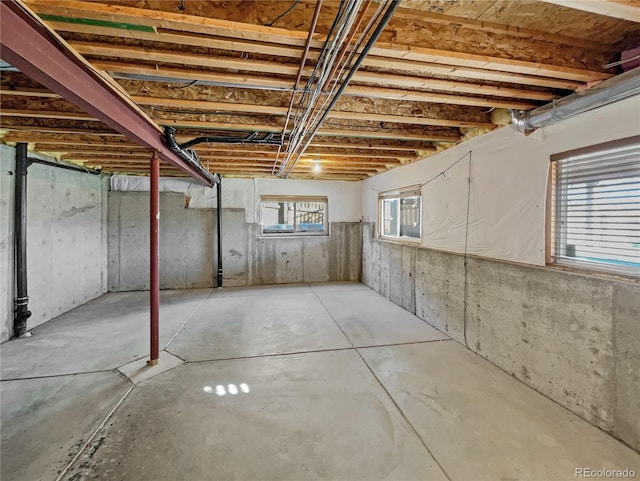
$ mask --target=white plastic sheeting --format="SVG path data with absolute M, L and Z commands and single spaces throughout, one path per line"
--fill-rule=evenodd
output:
M 329 203 L 329 222 L 356 222 L 360 220 L 362 211 L 361 182 L 276 179 L 246 179 L 222 178 L 223 208 L 246 208 L 246 220 L 251 223 L 260 222 L 260 196 L 265 195 L 310 196 L 327 196 Z M 160 191 L 181 193 L 190 197 L 189 208 L 213 208 L 217 207 L 216 188 L 208 188 L 184 178 L 160 178 Z M 111 190 L 116 191 L 147 192 L 150 188 L 150 179 L 146 177 L 115 175 L 111 179 Z
M 168 192 L 181 193 L 190 198 L 188 208 L 215 208 L 217 204 L 217 187 L 209 188 L 184 178 L 161 178 L 159 188 L 161 192 Z M 223 179 L 223 208 L 231 207 L 244 208 L 246 204 L 245 193 L 247 185 L 252 181 L 243 179 Z M 115 175 L 111 177 L 111 190 L 115 191 L 146 192 L 150 191 L 150 179 L 147 177 Z
M 528 137 L 518 133 L 510 125 L 418 162 L 376 176 L 363 182 L 363 220 L 377 223 L 378 193 L 385 191 L 426 182 L 446 169 L 471 150 L 471 191 L 469 201 L 469 218 L 467 252 L 475 255 L 537 265 L 545 265 L 545 211 L 548 171 L 551 154 L 640 134 L 640 97 L 635 98 L 619 102 L 539 130 Z M 464 253 L 467 223 L 468 156 L 443 175 L 422 188 L 423 202 L 422 246 L 460 253 Z
M 366 200 L 368 206 L 377 201 L 378 192 L 426 182 L 430 179 L 436 178 L 423 187 L 422 246 L 456 252 L 464 253 L 467 224 L 467 205 L 469 205 L 469 217 L 467 251 L 474 254 L 538 264 L 543 259 L 544 231 L 540 231 L 538 225 L 544 222 L 544 205 L 537 193 L 545 189 L 547 162 L 536 162 L 534 154 L 535 148 L 523 146 L 520 142 L 533 143 L 537 141 L 522 137 L 517 139 L 508 128 L 477 140 L 470 150 L 468 142 L 424 161 L 395 170 L 365 182 Z M 469 158 L 471 162 L 471 186 L 469 204 L 467 204 L 468 188 Z M 369 208 L 367 220 L 375 221 L 376 212 Z M 454 166 L 443 175 L 435 177 L 456 162 Z

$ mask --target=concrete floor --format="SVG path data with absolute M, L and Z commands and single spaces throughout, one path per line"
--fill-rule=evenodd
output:
M 147 294 L 139 292 L 107 294 L 34 330 L 34 337 L 4 343 L 1 348 L 1 480 L 90 480 L 94 479 L 138 481 L 269 480 L 325 479 L 330 480 L 548 480 L 575 479 L 575 468 L 633 469 L 640 477 L 640 455 L 528 387 L 359 283 L 334 283 L 162 292 L 161 341 L 164 348 L 157 376 L 143 368 L 148 346 Z

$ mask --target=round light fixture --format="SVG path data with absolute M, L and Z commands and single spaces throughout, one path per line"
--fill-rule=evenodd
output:
M 315 173 L 320 173 L 322 169 L 321 168 L 320 160 L 319 159 L 315 159 L 317 160 L 314 160 L 313 171 Z

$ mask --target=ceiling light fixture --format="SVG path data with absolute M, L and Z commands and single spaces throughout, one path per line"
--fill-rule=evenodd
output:
M 313 172 L 316 173 L 320 173 L 321 171 L 321 166 L 320 161 L 321 160 L 317 159 L 315 161 L 314 159 Z

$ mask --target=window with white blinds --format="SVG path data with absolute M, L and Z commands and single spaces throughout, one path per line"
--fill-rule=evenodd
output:
M 578 267 L 640 277 L 640 136 L 585 149 L 552 156 L 550 213 L 551 217 L 549 237 L 550 263 Z

